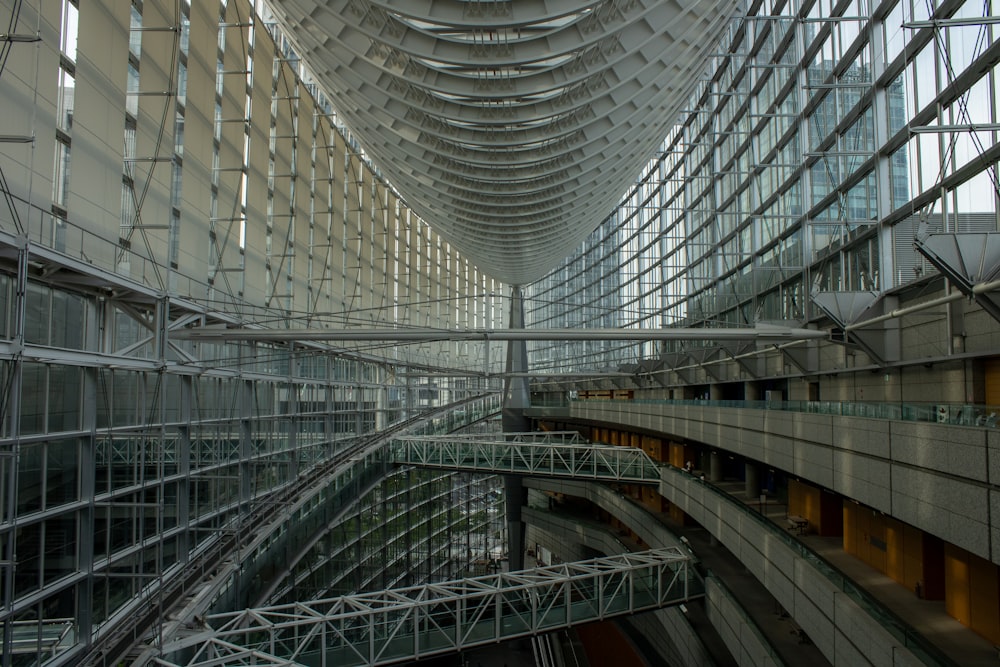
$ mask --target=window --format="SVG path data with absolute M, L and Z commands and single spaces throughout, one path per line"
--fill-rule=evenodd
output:
M 53 178 L 53 192 L 52 196 L 53 204 L 65 211 L 67 207 L 70 173 L 70 158 L 71 152 L 69 138 L 61 134 L 57 136 L 55 151 L 55 160 Z
M 78 31 L 79 11 L 75 0 L 63 0 L 61 33 L 60 38 L 60 49 L 63 55 L 71 62 L 75 63 L 77 55 Z
M 141 51 L 142 29 L 142 17 L 138 8 L 132 4 L 131 11 L 130 24 L 129 47 L 130 55 L 136 59 L 140 58 Z
M 128 76 L 126 94 L 126 111 L 134 117 L 138 112 L 139 73 L 138 67 L 134 64 L 130 62 L 128 68 Z
M 74 74 L 65 67 L 60 67 L 58 86 L 58 105 L 57 128 L 65 132 L 69 132 L 72 127 L 75 87 L 75 79 Z

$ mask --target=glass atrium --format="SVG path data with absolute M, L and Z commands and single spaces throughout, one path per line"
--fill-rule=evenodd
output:
M 786 513 L 907 589 L 942 602 L 942 615 L 982 641 L 1000 645 L 1000 430 L 1000 226 L 999 16 L 990 3 L 954 0 L 775 0 L 702 4 L 631 0 L 556 2 L 349 0 L 0 0 L 0 191 L 0 649 L 0 667 L 147 662 L 207 614 L 481 576 L 524 558 L 508 547 L 593 556 L 535 511 L 578 493 L 585 513 L 644 536 L 610 492 L 486 474 L 402 466 L 386 445 L 400 434 L 500 433 L 511 409 L 533 428 L 584 433 L 591 441 L 642 448 L 664 471 L 659 487 L 624 487 L 622 494 L 675 520 L 705 524 L 684 485 L 727 480 L 786 504 Z M 827 661 L 836 662 L 837 623 L 814 625 L 802 608 L 789 613 Z M 523 309 L 524 328 L 562 332 L 529 338 L 520 368 L 500 336 Z M 573 338 L 565 330 L 623 330 L 628 336 Z M 853 627 L 885 621 L 873 611 Z

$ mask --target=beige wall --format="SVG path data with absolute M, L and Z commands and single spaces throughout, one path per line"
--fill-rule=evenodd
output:
M 504 291 L 504 287 L 464 264 L 455 251 L 406 208 L 348 143 L 312 96 L 303 73 L 281 56 L 263 23 L 250 27 L 252 4 L 247 0 L 231 0 L 221 17 L 218 3 L 191 2 L 185 102 L 175 96 L 180 65 L 179 32 L 162 30 L 179 22 L 175 0 L 144 0 L 140 51 L 137 58 L 140 96 L 126 96 L 129 64 L 130 4 L 113 0 L 90 0 L 80 3 L 73 125 L 68 134 L 71 152 L 65 250 L 69 254 L 152 287 L 226 308 L 235 305 L 289 309 L 295 317 L 335 313 L 326 326 L 340 326 L 347 310 L 354 321 L 382 324 L 401 323 L 451 327 L 471 322 L 470 311 L 488 309 L 467 295 Z M 21 215 L 34 242 L 52 244 L 51 219 L 60 54 L 61 2 L 45 2 L 40 20 L 25 6 L 23 25 L 40 25 L 41 43 L 14 46 L 1 82 L 0 117 L 5 118 L 5 134 L 35 135 L 35 145 L 0 143 L 0 159 L 14 196 L 29 201 Z M 130 170 L 142 206 L 139 225 L 122 229 L 123 174 Z M 437 344 L 405 349 L 408 357 L 441 364 L 447 354 L 469 354 L 456 344 Z M 124 140 L 127 123 L 135 125 L 135 161 L 125 162 Z M 180 202 L 172 201 L 174 162 L 181 165 Z M 175 117 L 184 114 L 184 138 L 175 156 Z M 0 231 L 16 233 L 9 215 L 0 218 Z M 179 204 L 179 225 L 170 230 L 174 204 Z M 127 121 L 127 99 L 137 105 L 137 113 Z M 119 237 L 129 238 L 128 252 L 123 252 Z M 502 326 L 496 319 L 479 326 Z M 404 240 L 397 256 L 396 237 Z M 399 310 L 391 308 L 398 294 Z

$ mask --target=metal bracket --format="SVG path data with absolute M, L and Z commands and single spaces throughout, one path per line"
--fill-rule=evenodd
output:
M 974 300 L 994 319 L 1000 321 L 1000 297 L 995 296 L 988 291 L 980 290 L 978 286 L 995 281 L 1000 277 L 1000 232 L 925 233 L 914 238 L 914 248 L 954 284 L 962 293 Z

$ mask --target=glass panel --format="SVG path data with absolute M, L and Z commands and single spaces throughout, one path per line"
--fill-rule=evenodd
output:
M 43 433 L 45 425 L 45 413 L 47 390 L 46 375 L 46 365 L 32 362 L 23 362 L 22 367 L 22 381 L 23 385 L 20 415 L 21 427 L 21 432 L 25 434 L 34 433 Z
M 63 0 L 62 25 L 60 45 L 62 53 L 71 61 L 76 61 L 77 54 L 79 11 L 75 3 L 71 0 Z
M 59 91 L 58 106 L 57 127 L 65 132 L 69 132 L 72 128 L 72 124 L 75 92 L 75 77 L 67 70 L 60 67 L 59 78 Z

